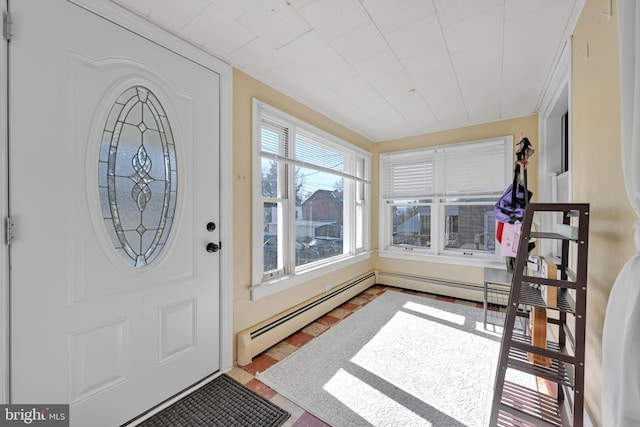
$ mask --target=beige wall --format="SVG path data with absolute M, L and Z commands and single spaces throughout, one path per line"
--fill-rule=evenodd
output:
M 286 310 L 295 305 L 324 293 L 326 284 L 330 283 L 337 285 L 375 268 L 384 271 L 409 273 L 482 285 L 482 268 L 461 268 L 443 264 L 393 260 L 377 257 L 378 237 L 378 177 L 379 153 L 489 138 L 498 136 L 513 135 L 515 143 L 519 140 L 521 134 L 527 136 L 536 148 L 538 144 L 538 121 L 536 115 L 493 123 L 468 127 L 375 144 L 329 119 L 238 70 L 234 70 L 233 99 L 233 121 L 234 197 L 233 201 L 234 225 L 234 334 Z M 337 271 L 293 289 L 256 301 L 251 301 L 249 288 L 251 284 L 252 192 L 251 148 L 252 144 L 252 98 L 256 98 L 373 153 L 372 166 L 373 189 L 372 202 L 371 241 L 373 252 L 371 260 Z M 537 190 L 537 157 L 531 159 L 529 175 L 530 188 L 535 194 Z
M 617 276 L 623 265 L 635 252 L 633 237 L 633 223 L 637 219 L 627 199 L 621 167 L 619 75 L 616 12 L 611 19 L 601 14 L 603 6 L 600 1 L 588 0 L 575 29 L 572 43 L 571 110 L 573 199 L 577 202 L 589 202 L 591 206 L 587 304 L 586 395 L 587 410 L 594 425 L 604 427 L 601 422 L 602 330 L 609 293 Z M 586 59 L 581 56 L 586 50 L 587 43 L 589 55 Z
M 461 128 L 384 142 L 375 144 L 373 148 L 374 155 L 372 168 L 374 180 L 373 193 L 373 200 L 377 202 L 379 196 L 377 183 L 379 175 L 379 157 L 381 153 L 426 147 L 512 135 L 514 139 L 514 146 L 521 138 L 521 134 L 528 138 L 536 150 L 538 146 L 538 118 L 536 114 L 526 117 Z M 381 271 L 400 272 L 407 274 L 440 279 L 445 279 L 479 285 L 483 284 L 483 269 L 479 267 L 462 267 L 436 263 L 409 261 L 378 257 L 376 255 L 374 263 L 377 269 Z M 534 194 L 534 201 L 537 194 L 537 184 L 538 156 L 534 155 L 530 161 L 528 169 L 528 187 Z M 377 203 L 372 213 L 374 228 L 372 232 L 372 247 L 378 249 L 378 210 Z M 468 298 L 474 298 L 474 295 L 459 290 L 452 296 Z M 419 290 L 431 291 L 433 287 L 426 285 Z M 476 293 L 475 298 L 480 295 Z
M 252 199 L 252 172 L 251 168 L 252 136 L 252 99 L 256 98 L 270 105 L 366 150 L 371 152 L 372 143 L 366 139 L 238 70 L 234 70 L 233 79 L 233 163 L 234 181 L 233 185 L 234 245 L 234 335 L 238 332 L 254 325 L 306 300 L 324 293 L 326 284 L 338 285 L 373 269 L 370 260 L 334 272 L 300 286 L 257 301 L 251 301 L 249 287 L 251 283 Z

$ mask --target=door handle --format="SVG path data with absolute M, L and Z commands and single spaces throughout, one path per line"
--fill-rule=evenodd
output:
M 208 222 L 206 226 L 207 231 L 212 232 L 216 229 L 216 226 L 214 222 Z
M 219 251 L 221 245 L 211 242 L 207 244 L 206 247 L 207 252 L 212 253 Z

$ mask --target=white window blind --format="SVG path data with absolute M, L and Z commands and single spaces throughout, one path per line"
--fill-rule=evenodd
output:
M 309 135 L 307 135 L 302 132 L 298 132 L 295 143 L 295 157 L 298 162 L 302 164 L 318 166 L 320 169 L 337 171 L 338 172 L 344 172 L 345 157 L 343 153 L 330 149 L 321 142 Z
M 441 194 L 447 196 L 458 196 L 496 193 L 500 194 L 504 191 L 506 166 L 505 159 L 505 141 L 489 141 L 480 143 L 458 145 L 439 149 L 439 164 L 442 168 L 444 179 L 439 188 Z
M 388 154 L 383 159 L 384 181 L 383 198 L 394 199 L 434 196 L 435 191 L 434 185 L 435 167 L 435 152 L 432 150 L 420 152 L 396 154 Z
M 289 133 L 289 129 L 285 126 L 272 121 L 263 119 L 261 127 L 261 151 L 264 153 L 269 153 L 275 155 L 284 156 L 288 156 Z
M 479 194 L 502 194 L 506 180 L 507 151 L 505 142 L 503 138 L 494 140 L 445 146 L 429 149 L 383 155 L 383 199 L 397 199 L 442 196 L 471 196 Z
M 344 167 L 349 160 L 350 152 L 327 140 L 318 136 L 298 125 L 288 125 L 280 123 L 278 117 L 271 116 L 264 111 L 261 121 L 261 157 L 291 165 L 333 174 L 361 182 L 370 183 L 368 179 L 358 177 L 353 167 L 348 168 Z M 295 143 L 290 143 L 290 135 L 295 135 Z

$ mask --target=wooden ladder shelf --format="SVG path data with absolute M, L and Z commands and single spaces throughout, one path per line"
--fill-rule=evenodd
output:
M 584 400 L 584 375 L 586 307 L 589 205 L 576 203 L 530 203 L 525 211 L 509 297 L 496 376 L 490 426 L 583 426 Z M 562 241 L 560 261 L 556 261 L 558 272 L 557 277 L 542 277 L 527 271 L 528 245 L 532 239 L 553 239 Z M 544 346 L 535 341 L 537 336 L 514 329 L 516 316 L 524 314 L 517 307 L 528 307 L 525 316 L 529 317 L 536 313 L 550 313 L 548 321 L 554 330 L 555 340 L 548 340 Z M 552 393 L 534 390 L 504 379 L 508 368 L 533 375 L 551 385 Z M 535 213 L 542 215 L 554 215 L 562 218 L 550 231 L 532 231 Z M 570 268 L 569 251 L 570 245 L 574 245 L 575 272 Z M 553 295 L 553 301 L 549 300 L 548 295 Z M 548 363 L 532 362 L 544 360 Z

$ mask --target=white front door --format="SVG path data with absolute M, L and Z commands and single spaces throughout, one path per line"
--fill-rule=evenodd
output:
M 9 88 L 10 210 L 14 225 L 14 240 L 10 247 L 11 267 L 11 403 L 45 404 L 70 403 L 72 426 L 112 426 L 122 424 L 208 375 L 220 370 L 219 239 L 219 135 L 220 99 L 218 74 L 65 0 L 23 0 L 11 2 L 13 36 L 9 45 Z

